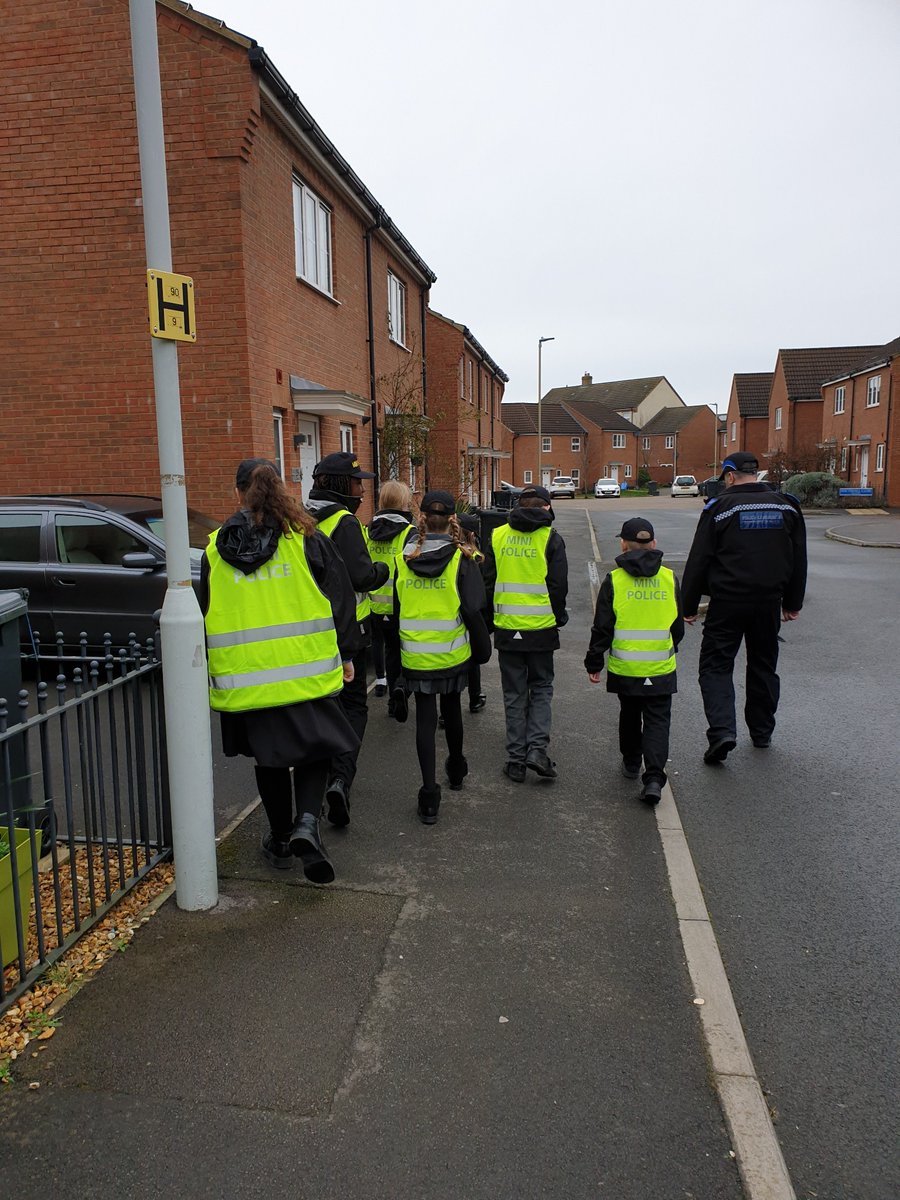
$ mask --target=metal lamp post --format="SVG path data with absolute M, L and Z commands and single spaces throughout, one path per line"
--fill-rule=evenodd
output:
M 541 337 L 538 341 L 538 373 L 537 377 L 538 389 L 537 395 L 538 401 L 537 421 L 538 433 L 537 472 L 538 478 L 536 482 L 539 487 L 542 483 L 542 400 L 541 367 L 542 346 L 546 342 L 553 341 L 555 337 Z

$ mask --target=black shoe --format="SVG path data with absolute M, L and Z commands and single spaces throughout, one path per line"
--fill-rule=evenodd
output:
M 396 721 L 403 723 L 407 722 L 409 709 L 408 698 L 405 689 L 401 687 L 395 687 L 392 693 L 393 709 L 393 715 Z
M 374 689 L 374 696 L 377 698 L 384 698 L 387 694 L 387 687 L 386 683 L 376 683 Z
M 267 832 L 262 839 L 262 854 L 266 861 L 272 866 L 282 870 L 291 868 L 294 862 L 294 858 L 288 838 L 277 838 L 273 832 Z
M 525 766 L 530 770 L 534 771 L 542 778 L 557 778 L 556 764 L 551 760 L 544 750 L 530 751 L 526 758 Z
M 503 768 L 503 773 L 512 781 L 516 783 L 523 783 L 526 778 L 526 769 L 523 763 L 508 761 Z
M 755 748 L 764 749 L 771 747 L 771 737 L 752 737 L 752 743 Z
M 658 780 L 651 780 L 644 784 L 641 794 L 641 799 L 650 805 L 654 805 L 659 803 L 661 799 L 661 790 L 662 786 Z
M 729 752 L 735 748 L 736 744 L 735 737 L 730 737 L 721 738 L 711 744 L 703 756 L 704 763 L 711 765 L 724 762 Z
M 310 813 L 304 813 L 294 827 L 290 840 L 290 848 L 293 854 L 301 859 L 305 876 L 310 881 L 319 884 L 327 884 L 333 882 L 336 874 L 320 837 L 318 819 Z
M 471 698 L 470 697 L 469 708 L 470 713 L 475 713 L 484 709 L 486 705 L 486 694 L 479 694 Z
M 325 795 L 327 803 L 327 818 L 330 824 L 338 828 L 346 827 L 350 822 L 349 789 L 347 782 L 339 777 L 335 777 L 328 785 Z
M 640 762 L 634 765 L 630 764 L 623 757 L 621 765 L 621 773 L 626 779 L 633 780 L 638 778 L 640 774 Z
M 466 758 L 461 755 L 457 758 L 451 755 L 446 760 L 445 767 L 449 782 L 450 789 L 455 791 L 462 790 L 463 782 L 468 773 L 468 764 Z
M 418 805 L 417 810 L 422 824 L 431 825 L 437 822 L 441 795 L 440 785 L 436 785 L 433 789 L 420 788 L 418 795 Z

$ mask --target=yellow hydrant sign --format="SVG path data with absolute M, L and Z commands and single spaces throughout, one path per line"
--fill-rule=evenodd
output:
M 196 342 L 196 330 L 193 285 L 193 281 L 190 277 L 154 270 L 147 270 L 147 281 L 150 328 L 152 337 L 191 342 Z

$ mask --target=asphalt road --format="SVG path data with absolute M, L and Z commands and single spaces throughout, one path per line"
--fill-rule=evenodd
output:
M 900 551 L 856 547 L 826 540 L 830 516 L 808 517 L 810 570 L 807 599 L 801 619 L 785 628 L 780 663 L 782 694 L 777 731 L 769 752 L 754 750 L 745 735 L 724 767 L 704 766 L 705 724 L 696 675 L 701 628 L 688 629 L 679 658 L 680 689 L 673 712 L 672 785 L 746 1035 L 797 1195 L 825 1200 L 887 1200 L 900 1194 L 897 1123 L 900 1071 L 897 1016 L 900 991 L 900 822 L 897 814 L 900 629 L 896 619 L 900 574 Z M 641 510 L 654 522 L 660 546 L 677 572 L 684 561 L 698 514 L 696 502 L 657 500 L 589 504 L 602 558 L 609 563 L 620 548 L 615 538 L 621 518 Z M 559 529 L 574 527 L 585 517 L 560 504 Z M 742 658 L 736 672 L 739 714 L 742 706 Z

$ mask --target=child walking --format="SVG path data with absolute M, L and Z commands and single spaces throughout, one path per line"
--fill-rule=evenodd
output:
M 486 600 L 480 571 L 472 557 L 472 548 L 464 542 L 451 494 L 443 491 L 428 491 L 421 502 L 417 539 L 396 556 L 394 613 L 399 629 L 402 670 L 406 689 L 415 696 L 417 753 L 423 782 L 418 794 L 418 814 L 423 824 L 435 824 L 442 794 L 436 776 L 436 736 L 439 706 L 443 718 L 448 751 L 445 767 L 451 790 L 460 790 L 469 767 L 463 752 L 463 730 L 460 695 L 467 688 L 469 661 L 487 662 L 491 652 L 490 640 L 482 613 Z
M 388 715 L 405 722 L 407 713 L 406 695 L 402 690 L 399 717 L 397 712 L 395 695 L 401 670 L 399 641 L 396 626 L 391 620 L 393 609 L 393 577 L 395 558 L 416 535 L 412 512 L 413 502 L 411 490 L 406 484 L 396 480 L 387 480 L 380 485 L 379 507 L 368 527 L 366 538 L 369 552 L 373 562 L 385 562 L 390 570 L 389 577 L 377 591 L 370 593 L 372 616 L 372 645 L 375 670 L 375 697 L 388 696 Z
M 677 691 L 675 651 L 685 632 L 678 583 L 671 569 L 661 566 L 663 554 L 658 549 L 652 524 L 641 517 L 625 521 L 619 535 L 623 553 L 616 558 L 617 567 L 604 578 L 598 596 L 585 665 L 591 683 L 599 684 L 605 655 L 608 651 L 607 691 L 617 693 L 620 705 L 619 736 L 623 775 L 628 779 L 637 779 L 644 765 L 642 799 L 651 805 L 659 802 L 667 777 L 665 768 L 668 756 L 672 695 Z

